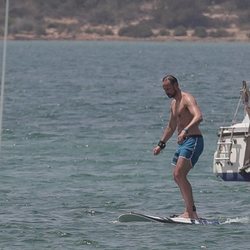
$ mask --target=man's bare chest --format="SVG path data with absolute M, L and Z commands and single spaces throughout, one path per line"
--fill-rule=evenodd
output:
M 179 118 L 183 116 L 185 116 L 189 113 L 187 107 L 183 104 L 185 103 L 179 102 L 181 103 L 176 103 L 173 108 L 173 110 L 174 116 Z

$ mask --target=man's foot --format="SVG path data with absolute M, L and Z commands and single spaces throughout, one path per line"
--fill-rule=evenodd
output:
M 189 213 L 185 211 L 183 214 L 177 216 L 175 217 L 185 218 L 194 219 L 198 220 L 199 219 L 197 214 L 198 213 L 194 212 L 190 215 Z

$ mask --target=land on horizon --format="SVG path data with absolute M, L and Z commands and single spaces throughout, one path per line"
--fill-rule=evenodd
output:
M 9 34 L 8 39 L 17 40 L 133 40 L 138 39 L 164 41 L 174 40 L 185 41 L 198 41 L 196 40 L 213 41 L 241 41 L 250 42 L 250 1 L 246 0 L 174 0 L 102 0 L 54 0 L 50 2 L 42 0 L 25 0 L 21 1 L 15 0 L 10 0 L 9 21 Z M 4 17 L 4 12 L 5 8 L 4 1 L 0 1 L 0 39 L 3 39 Z

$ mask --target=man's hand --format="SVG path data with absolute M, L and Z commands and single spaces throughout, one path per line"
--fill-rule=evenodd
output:
M 177 140 L 178 144 L 182 144 L 183 142 L 186 138 L 186 133 L 183 129 L 180 134 L 178 136 Z
M 161 151 L 161 148 L 158 146 L 156 146 L 153 150 L 154 155 L 158 155 Z

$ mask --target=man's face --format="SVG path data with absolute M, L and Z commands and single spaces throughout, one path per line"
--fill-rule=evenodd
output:
M 169 80 L 168 81 L 167 79 L 163 81 L 163 85 L 162 85 L 165 92 L 168 97 L 171 98 L 175 97 L 176 93 L 176 91 L 175 86 L 171 84 Z

